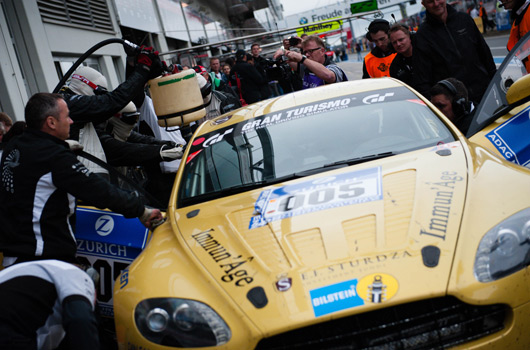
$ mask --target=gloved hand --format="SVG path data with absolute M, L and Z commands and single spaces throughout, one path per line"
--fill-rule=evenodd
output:
M 160 155 L 163 161 L 172 161 L 177 159 L 181 159 L 183 155 L 183 147 L 179 145 L 175 147 L 170 148 L 165 145 L 161 147 L 160 154 Z
M 164 144 L 166 147 L 167 148 L 173 148 L 179 146 L 176 142 L 170 140 L 166 140 L 156 139 L 154 141 L 155 144 L 163 146 Z
M 145 207 L 144 213 L 139 217 L 139 219 L 142 223 L 144 226 L 150 230 L 152 230 L 158 226 L 163 223 L 164 219 L 159 209 Z
M 68 144 L 68 145 L 71 151 L 72 150 L 74 152 L 78 151 L 82 151 L 83 149 L 83 147 L 78 141 L 74 140 L 68 140 L 70 139 L 64 141 Z
M 139 52 L 141 49 L 141 47 L 127 40 L 124 40 L 123 45 L 125 51 L 128 57 L 129 56 L 136 56 Z
M 150 72 L 149 79 L 152 79 L 161 75 L 163 71 L 163 65 L 160 59 L 158 51 L 154 51 L 153 47 L 142 47 L 137 57 L 137 64 L 144 69 L 148 70 Z

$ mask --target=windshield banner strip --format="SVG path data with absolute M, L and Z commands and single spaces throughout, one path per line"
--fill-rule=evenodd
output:
M 255 205 L 255 212 L 260 214 L 250 219 L 249 229 L 257 228 L 265 225 L 270 222 L 332 208 L 374 201 L 382 199 L 382 171 L 380 166 L 331 176 L 326 176 L 281 187 L 262 191 Z
M 210 133 L 201 135 L 196 138 L 191 145 L 190 154 L 194 153 L 221 141 L 228 135 L 232 137 L 244 134 L 263 128 L 322 113 L 349 108 L 362 105 L 371 105 L 381 103 L 396 101 L 408 100 L 417 98 L 411 91 L 403 87 L 398 87 L 373 91 L 368 91 L 356 94 L 342 96 L 335 98 L 321 101 L 274 112 L 244 121 L 240 123 L 216 130 Z

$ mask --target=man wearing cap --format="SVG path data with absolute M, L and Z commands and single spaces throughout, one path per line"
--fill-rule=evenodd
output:
M 254 66 L 246 62 L 246 52 L 240 48 L 236 53 L 236 64 L 232 67 L 230 79 L 232 86 L 241 86 L 241 94 L 246 103 L 252 103 L 257 102 L 263 99 L 260 91 L 262 85 L 266 84 L 266 81 Z M 239 79 L 240 84 L 236 83 Z
M 364 58 L 363 65 L 363 72 L 362 79 L 390 76 L 390 66 L 396 54 L 389 40 L 388 33 L 390 27 L 389 22 L 383 19 L 376 19 L 370 23 L 366 37 L 368 40 L 376 45 Z
M 458 79 L 467 87 L 470 99 L 474 104 L 478 105 L 489 83 L 496 71 L 496 67 L 490 49 L 471 16 L 466 13 L 457 11 L 444 0 L 423 0 L 422 3 L 426 9 L 426 19 L 421 25 L 416 35 L 413 58 L 414 70 L 414 87 L 427 98 L 430 98 L 429 89 L 439 81 L 451 77 Z

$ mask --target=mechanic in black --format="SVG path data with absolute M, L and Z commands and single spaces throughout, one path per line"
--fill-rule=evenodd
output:
M 144 49 L 137 55 L 135 64 L 133 69 L 129 64 L 127 67 L 127 79 L 115 89 L 109 93 L 105 86 L 99 85 L 99 81 L 96 79 L 83 80 L 83 77 L 72 76 L 72 81 L 77 83 L 82 82 L 87 85 L 86 89 L 88 93 L 78 93 L 71 90 L 68 86 L 64 86 L 60 92 L 64 97 L 70 112 L 70 117 L 73 122 L 70 138 L 74 140 L 79 140 L 79 131 L 85 124 L 91 122 L 95 125 L 105 121 L 121 110 L 131 101 L 135 101 L 135 99 L 143 99 L 144 95 L 144 87 L 148 80 L 155 78 L 162 74 L 163 70 L 163 65 L 158 55 L 158 52 L 149 47 Z
M 30 98 L 25 108 L 25 118 L 27 129 L 19 136 L 12 139 L 4 149 L 0 165 L 0 246 L 4 256 L 4 266 L 25 261 L 45 259 L 55 259 L 76 264 L 76 241 L 68 219 L 74 213 L 76 197 L 100 208 L 108 208 L 129 218 L 139 217 L 142 223 L 149 228 L 162 217 L 159 210 L 146 208 L 143 199 L 134 194 L 123 191 L 113 186 L 104 179 L 92 173 L 80 163 L 65 141 L 69 135 L 71 120 L 68 115 L 68 108 L 61 94 L 37 93 Z
M 15 265 L 0 271 L 0 339 L 0 349 L 19 350 L 52 349 L 59 347 L 63 349 L 96 350 L 100 349 L 100 344 L 96 318 L 94 314 L 95 300 L 95 291 L 94 284 L 89 275 L 79 268 L 71 264 L 56 260 L 38 260 Z
M 267 83 L 266 80 L 258 71 L 254 66 L 246 62 L 246 52 L 241 49 L 236 51 L 236 64 L 232 67 L 231 72 L 230 81 L 232 86 L 237 86 L 237 82 L 236 75 L 241 83 L 241 93 L 245 101 L 249 104 L 262 100 L 261 90 L 261 86 Z
M 497 70 L 490 50 L 471 16 L 462 12 L 458 12 L 452 7 L 446 4 L 446 0 L 423 0 L 422 4 L 426 7 L 426 19 L 417 32 L 413 58 L 414 66 L 414 87 L 426 97 L 430 99 L 429 90 L 436 82 L 446 78 L 453 77 L 463 82 L 468 90 L 470 100 L 478 105 L 489 83 Z

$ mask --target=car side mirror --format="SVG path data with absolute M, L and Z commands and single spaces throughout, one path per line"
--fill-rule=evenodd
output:
M 530 73 L 516 80 L 508 89 L 506 95 L 506 99 L 509 105 L 511 105 L 524 99 L 530 97 Z

